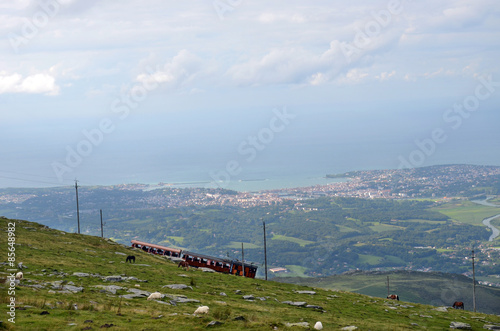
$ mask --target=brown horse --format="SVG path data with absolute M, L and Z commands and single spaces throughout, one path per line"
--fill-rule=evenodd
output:
M 388 295 L 387 298 L 388 299 L 396 300 L 399 301 L 399 296 L 395 294 L 390 294 L 392 295 Z
M 460 309 L 464 310 L 464 303 L 460 301 L 455 301 L 452 306 L 452 307 L 456 309 Z
M 187 261 L 180 261 L 178 265 L 178 267 L 182 267 L 187 269 L 185 270 L 189 270 L 189 265 Z

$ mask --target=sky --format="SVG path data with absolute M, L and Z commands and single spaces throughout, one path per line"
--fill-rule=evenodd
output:
M 103 1 L 89 0 L 0 0 L 0 187 L 70 185 L 77 178 L 85 185 L 144 181 L 233 180 L 273 174 L 329 173 L 365 169 L 414 167 L 445 163 L 500 164 L 500 71 L 500 3 L 496 0 L 398 0 L 308 1 L 214 0 L 196 1 L 144 0 Z

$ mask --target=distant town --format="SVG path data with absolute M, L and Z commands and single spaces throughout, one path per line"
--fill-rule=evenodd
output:
M 470 196 L 474 189 L 485 184 L 491 185 L 492 179 L 500 174 L 500 167 L 492 166 L 457 165 L 448 165 L 422 168 L 398 170 L 381 170 L 359 171 L 327 176 L 337 178 L 345 178 L 345 181 L 324 185 L 253 192 L 239 192 L 223 190 L 213 190 L 198 188 L 192 188 L 188 190 L 180 188 L 174 188 L 162 183 L 156 186 L 141 184 L 132 184 L 113 186 L 125 190 L 146 190 L 154 188 L 169 188 L 173 191 L 179 193 L 176 195 L 151 197 L 150 203 L 170 207 L 178 207 L 195 205 L 204 206 L 236 206 L 246 208 L 258 206 L 278 204 L 286 200 L 301 200 L 322 197 L 341 197 L 397 199 L 414 198 L 426 198 L 460 196 Z M 10 197 L 15 200 L 21 197 Z

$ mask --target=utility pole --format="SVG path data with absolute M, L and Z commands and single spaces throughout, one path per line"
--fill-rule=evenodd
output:
M 475 289 L 476 285 L 475 278 L 475 260 L 474 262 L 475 257 L 474 252 L 474 247 L 472 250 L 472 261 L 473 279 L 473 311 L 476 312 L 476 296 Z
M 103 224 L 102 213 L 102 209 L 100 209 L 100 213 L 101 229 L 101 236 L 103 239 Z
M 76 196 L 77 212 L 77 216 L 78 230 L 78 234 L 80 234 L 80 224 L 79 213 L 79 209 L 78 192 L 78 182 L 75 178 L 75 184 Z
M 389 276 L 387 276 L 387 296 L 391 295 L 390 294 L 390 289 L 389 280 Z
M 264 246 L 265 264 L 265 279 L 267 282 L 268 278 L 267 261 L 267 255 L 266 238 L 266 226 L 264 220 L 263 222 L 264 240 Z
M 245 275 L 245 271 L 244 256 L 244 251 L 243 242 L 242 244 L 242 274 L 243 278 Z

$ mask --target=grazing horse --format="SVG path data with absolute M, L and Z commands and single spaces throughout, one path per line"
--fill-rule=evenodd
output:
M 178 267 L 182 267 L 187 269 L 185 270 L 189 270 L 189 265 L 187 261 L 180 261 L 178 265 Z
M 456 309 L 460 309 L 464 310 L 464 303 L 460 301 L 455 301 L 452 306 L 452 307 Z
M 135 264 L 135 256 L 134 256 L 130 255 L 132 256 L 127 256 L 126 261 L 127 262 L 133 263 L 132 262 L 132 260 Z
M 399 296 L 395 294 L 390 294 L 392 295 L 388 295 L 387 298 L 388 299 L 396 300 L 399 301 Z

